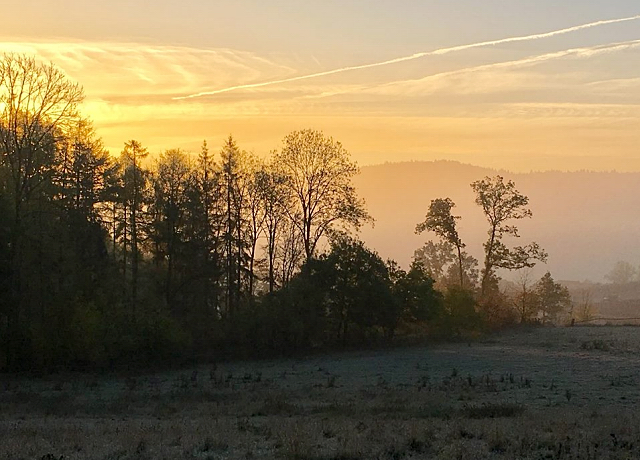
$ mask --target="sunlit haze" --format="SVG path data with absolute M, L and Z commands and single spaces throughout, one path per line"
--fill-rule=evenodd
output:
M 317 128 L 341 141 L 361 166 L 391 161 L 448 159 L 517 171 L 558 169 L 640 171 L 640 6 L 635 0 L 574 2 L 489 0 L 483 2 L 439 0 L 427 1 L 270 1 L 127 1 L 95 2 L 26 0 L 4 8 L 5 16 L 20 19 L 6 22 L 0 35 L 0 50 L 34 54 L 59 66 L 67 75 L 84 86 L 86 99 L 83 111 L 91 117 L 110 151 L 118 153 L 127 139 L 137 139 L 152 152 L 177 147 L 197 151 L 203 139 L 216 146 L 231 132 L 242 148 L 266 155 L 293 129 Z

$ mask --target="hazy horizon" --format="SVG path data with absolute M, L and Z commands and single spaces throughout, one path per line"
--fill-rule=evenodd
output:
M 485 217 L 474 201 L 475 197 L 469 184 L 473 181 L 498 174 L 515 181 L 518 190 L 529 198 L 529 205 L 534 214 L 532 218 L 515 222 L 520 229 L 519 245 L 537 241 L 549 254 L 548 264 L 538 264 L 533 274 L 539 277 L 547 271 L 560 280 L 602 282 L 617 261 L 627 261 L 637 268 L 640 264 L 640 249 L 636 246 L 640 227 L 640 216 L 628 211 L 640 205 L 640 173 L 629 173 L 594 171 L 579 171 L 509 172 L 446 160 L 428 162 L 401 162 L 362 167 L 354 183 L 376 222 L 374 227 L 363 227 L 360 237 L 384 258 L 392 258 L 407 268 L 414 251 L 429 240 L 437 241 L 437 235 L 427 232 L 417 236 L 414 232 L 416 224 L 422 221 L 432 199 L 449 197 L 456 203 L 455 214 L 462 217 L 459 223 L 460 234 L 468 252 L 479 260 L 483 258 L 482 245 L 486 238 L 487 226 Z M 505 271 L 500 274 L 509 279 L 516 279 L 518 274 Z

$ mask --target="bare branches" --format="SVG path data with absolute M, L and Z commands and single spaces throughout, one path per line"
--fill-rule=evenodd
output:
M 339 142 L 335 142 L 332 138 L 325 138 L 321 132 L 309 130 L 291 132 L 285 139 L 283 149 L 275 155 L 274 162 L 287 179 L 286 184 L 293 198 L 292 206 L 287 208 L 288 217 L 296 224 L 304 242 L 307 260 L 312 257 L 320 239 L 337 224 L 347 227 L 358 229 L 364 222 L 372 220 L 364 208 L 364 202 L 358 199 L 351 181 L 358 171 L 357 166 L 350 161 L 348 153 Z
M 18 203 L 28 199 L 28 194 L 42 181 L 36 176 L 43 171 L 43 155 L 51 154 L 56 141 L 76 126 L 79 118 L 76 106 L 83 100 L 83 92 L 80 86 L 68 80 L 64 74 L 51 64 L 40 64 L 35 59 L 15 54 L 5 54 L 0 60 L 0 150 L 3 162 L 9 169 L 12 181 L 13 192 Z

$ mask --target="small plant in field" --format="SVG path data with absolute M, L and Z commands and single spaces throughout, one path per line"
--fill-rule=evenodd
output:
M 177 379 L 176 386 L 181 389 L 184 390 L 190 387 L 189 386 L 190 381 L 186 374 L 180 374 Z
M 490 451 L 496 453 L 503 454 L 508 451 L 509 445 L 509 440 L 502 431 L 497 428 L 494 432 L 493 432 L 488 441 L 488 446 Z
M 429 385 L 430 379 L 429 375 L 426 375 L 426 374 L 421 377 L 420 378 L 418 382 L 418 390 L 419 392 L 422 388 L 426 388 Z
M 296 460 L 310 458 L 312 453 L 310 445 L 307 443 L 307 439 L 301 431 L 299 426 L 295 425 L 281 435 L 279 446 L 284 457 L 288 459 Z
M 139 456 L 147 451 L 147 444 L 145 440 L 143 439 L 141 439 L 138 444 L 135 451 L 138 456 Z
M 226 451 L 228 448 L 228 444 L 223 442 L 215 441 L 212 437 L 207 437 L 203 442 L 198 448 L 199 451 L 203 453 L 215 451 Z
M 626 386 L 627 385 L 632 386 L 636 384 L 635 379 L 631 376 L 619 375 L 615 375 L 617 376 L 611 376 L 609 377 L 611 386 L 614 387 Z
M 261 406 L 257 408 L 255 412 L 251 415 L 258 416 L 291 416 L 299 413 L 300 409 L 297 405 L 290 403 L 284 395 L 270 395 L 265 398 Z
M 224 378 L 221 374 L 219 375 L 214 371 L 210 371 L 210 380 L 211 384 L 215 387 L 222 386 L 226 383 Z
M 129 391 L 133 391 L 137 388 L 138 384 L 138 382 L 136 378 L 134 377 L 127 377 L 125 381 L 125 384 L 127 388 Z
M 62 391 L 64 388 L 64 382 L 60 381 L 59 381 L 54 384 L 53 389 L 55 391 Z M 10 390 L 5 390 L 8 391 Z
M 609 351 L 611 348 L 610 344 L 605 341 L 601 339 L 595 339 L 590 341 L 583 341 L 581 344 L 581 348 L 585 350 L 592 350 Z
M 527 377 L 520 377 L 520 381 L 519 386 L 521 388 L 525 387 L 526 388 L 531 388 L 531 380 Z
M 336 432 L 331 429 L 324 429 L 322 434 L 325 439 L 331 439 L 336 437 Z
M 85 380 L 84 384 L 87 389 L 89 389 L 93 390 L 98 388 L 99 386 L 99 382 L 95 379 L 87 379 L 89 380 Z
M 478 406 L 470 405 L 463 406 L 462 413 L 465 417 L 474 419 L 493 418 L 515 417 L 523 413 L 525 409 L 524 406 L 518 404 L 502 402 L 503 403 L 489 403 Z

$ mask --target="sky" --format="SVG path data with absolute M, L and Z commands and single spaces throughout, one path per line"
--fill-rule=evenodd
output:
M 112 0 L 108 2 L 73 0 L 22 0 L 3 7 L 3 16 L 10 18 L 0 31 L 0 51 L 26 53 L 51 62 L 84 87 L 86 98 L 81 111 L 91 118 L 109 150 L 116 155 L 127 140 L 137 139 L 154 154 L 173 147 L 197 152 L 204 139 L 215 149 L 231 133 L 242 148 L 263 156 L 280 147 L 282 138 L 292 130 L 313 128 L 340 141 L 360 165 L 402 161 L 445 159 L 520 172 L 554 169 L 640 171 L 640 3 L 636 0 L 373 0 L 242 0 L 226 1 Z

